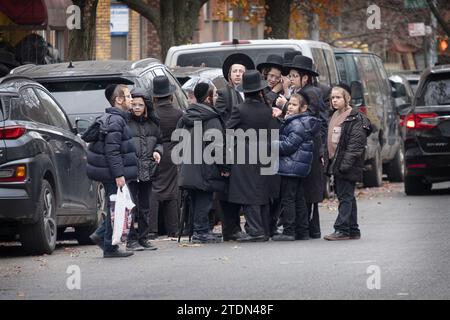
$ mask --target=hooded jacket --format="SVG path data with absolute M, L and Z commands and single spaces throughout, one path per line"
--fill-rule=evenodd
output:
M 110 107 L 104 111 L 110 115 L 105 122 L 101 122 L 100 130 L 104 133 L 99 140 L 90 144 L 87 153 L 87 174 L 90 179 L 103 182 L 114 182 L 115 178 L 124 176 L 127 182 L 137 179 L 137 163 L 136 150 L 132 140 L 132 135 L 130 129 L 127 124 L 130 114 L 115 107 Z
M 183 142 L 178 146 L 183 146 L 183 150 L 177 154 L 183 157 L 183 161 L 180 168 L 179 181 L 179 186 L 183 188 L 213 192 L 219 192 L 224 190 L 225 186 L 225 179 L 220 175 L 221 171 L 229 171 L 229 169 L 224 163 L 225 156 L 224 139 L 224 124 L 218 111 L 214 108 L 204 104 L 197 103 L 192 104 L 180 120 L 176 128 L 186 129 L 189 133 L 189 139 L 183 138 Z M 207 164 L 203 156 L 205 148 L 208 148 L 208 152 L 204 153 L 212 156 L 213 160 L 211 164 Z M 217 134 L 222 135 L 222 141 L 219 141 L 214 138 L 210 141 L 206 138 Z M 203 136 L 199 137 L 195 126 L 201 126 Z M 214 152 L 219 149 L 222 151 L 222 156 L 218 162 L 215 157 L 221 155 Z
M 369 119 L 362 114 L 358 110 L 353 109 L 347 118 L 343 121 L 341 135 L 334 158 L 330 161 L 327 172 L 334 175 L 335 177 L 351 181 L 357 182 L 362 180 L 362 175 L 364 164 L 364 154 L 368 136 L 372 133 L 372 126 Z
M 306 112 L 301 114 L 294 115 L 287 118 L 282 125 L 280 131 L 280 138 L 277 144 L 279 151 L 279 163 L 278 174 L 284 176 L 305 177 L 310 173 L 313 156 L 313 138 L 320 130 L 320 120 Z

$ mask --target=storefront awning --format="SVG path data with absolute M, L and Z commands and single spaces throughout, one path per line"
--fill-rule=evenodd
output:
M 72 4 L 72 0 L 2 0 L 0 3 L 0 11 L 13 21 L 16 25 L 23 26 L 39 26 L 43 28 L 62 28 L 66 27 L 66 21 L 67 17 L 66 10 Z

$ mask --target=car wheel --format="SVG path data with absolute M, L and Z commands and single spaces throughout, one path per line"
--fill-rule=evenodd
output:
M 403 149 L 404 148 L 400 147 L 396 154 L 394 158 L 389 164 L 387 170 L 387 174 L 389 181 L 394 182 L 403 182 L 404 180 L 404 156 Z
M 92 245 L 93 243 L 89 237 L 99 226 L 103 220 L 103 214 L 105 214 L 106 207 L 105 194 L 105 190 L 103 184 L 99 183 L 97 186 L 96 197 L 96 219 L 92 224 L 83 226 L 79 226 L 75 227 L 75 237 L 80 245 Z
M 432 186 L 432 184 L 422 182 L 422 178 L 421 177 L 411 176 L 407 176 L 406 175 L 404 184 L 405 190 L 406 195 L 419 195 L 424 194 L 430 191 Z
M 370 170 L 364 171 L 363 176 L 363 182 L 365 187 L 380 187 L 382 184 L 382 167 L 381 154 L 381 150 L 382 149 L 378 148 L 376 154 L 375 152 L 375 157 L 370 160 Z
M 42 180 L 41 191 L 36 208 L 36 214 L 38 218 L 37 222 L 33 224 L 26 224 L 21 226 L 20 231 L 20 240 L 25 251 L 32 254 L 50 254 L 55 250 L 57 234 L 56 211 L 56 203 L 53 189 L 47 180 Z

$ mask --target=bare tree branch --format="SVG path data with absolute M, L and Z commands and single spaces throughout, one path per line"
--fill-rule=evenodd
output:
M 433 14 L 436 18 L 438 22 L 448 36 L 450 37 L 450 28 L 449 23 L 446 22 L 439 12 L 435 5 L 433 0 L 427 0 L 428 5 L 430 8 Z

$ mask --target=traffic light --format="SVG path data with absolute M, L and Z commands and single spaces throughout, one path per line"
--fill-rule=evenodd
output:
M 448 46 L 448 39 L 444 39 L 442 37 L 439 41 L 439 49 L 440 53 L 444 53 L 447 50 Z

